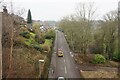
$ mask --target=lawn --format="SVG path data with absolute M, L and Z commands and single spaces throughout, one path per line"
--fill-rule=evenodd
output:
M 30 33 L 31 37 L 33 37 L 34 38 L 36 34 L 31 32 Z
M 52 40 L 50 39 L 45 39 L 45 43 L 43 43 L 51 46 L 52 46 Z

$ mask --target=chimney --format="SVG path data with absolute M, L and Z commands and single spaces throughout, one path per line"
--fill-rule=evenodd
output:
M 4 13 L 8 13 L 7 8 L 6 10 L 6 6 L 3 6 L 3 11 Z

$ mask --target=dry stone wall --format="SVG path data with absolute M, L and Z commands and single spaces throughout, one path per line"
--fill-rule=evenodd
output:
M 6 13 L 2 13 L 2 72 L 3 78 L 6 78 L 10 72 L 11 65 L 11 61 L 12 61 L 10 57 L 12 56 L 12 44 L 13 46 L 12 42 L 13 30 L 13 20 L 12 16 Z
M 20 25 L 23 20 L 24 19 L 18 16 L 13 14 L 11 15 L 7 13 L 3 12 L 0 12 L 0 62 L 1 60 L 0 64 L 2 65 L 2 69 L 0 66 L 1 70 L 0 68 L 0 74 L 2 74 L 2 76 L 0 77 L 5 78 L 9 78 L 9 77 L 12 72 L 12 59 L 13 45 L 14 38 L 18 36 L 19 35 L 19 31 L 18 30 L 20 27 Z

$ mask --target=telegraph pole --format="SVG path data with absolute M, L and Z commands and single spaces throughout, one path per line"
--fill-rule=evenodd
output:
M 120 53 L 120 0 L 118 3 L 118 54 L 119 52 L 118 57 Z M 120 71 L 120 68 L 117 70 Z M 119 77 L 120 77 L 119 73 L 118 76 Z M 120 66 L 120 65 L 119 64 L 119 66 Z
M 13 8 L 13 1 L 11 0 L 11 14 L 13 14 L 14 13 Z
M 120 42 L 120 0 L 118 3 L 118 42 Z M 120 53 L 120 43 L 118 43 L 118 48 Z

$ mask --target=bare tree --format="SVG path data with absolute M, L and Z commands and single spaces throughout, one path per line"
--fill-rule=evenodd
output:
M 86 52 L 87 50 L 89 45 L 93 39 L 93 37 L 91 33 L 92 32 L 91 21 L 92 20 L 93 20 L 96 10 L 96 8 L 94 8 L 94 3 L 87 3 L 89 4 L 83 3 L 79 3 L 76 8 L 76 14 L 69 16 L 68 16 L 61 21 L 59 25 L 60 26 L 64 29 L 66 36 L 67 34 L 67 39 L 69 43 L 70 47 L 71 45 L 72 50 L 82 53 L 84 53 L 84 54 L 88 52 Z
M 116 10 L 112 11 L 109 12 L 105 15 L 103 17 L 105 21 L 113 21 L 117 20 L 118 14 Z
M 113 57 L 113 53 L 119 50 L 115 50 L 118 49 L 114 46 L 117 44 L 116 41 L 118 37 L 118 31 L 117 27 L 118 23 L 117 25 L 118 21 L 118 18 L 117 20 L 118 16 L 117 13 L 118 15 L 117 11 L 111 11 L 107 13 L 104 17 L 105 23 L 104 22 L 103 27 L 104 27 L 106 28 L 102 28 L 105 32 L 104 31 L 105 35 L 104 40 L 105 38 L 104 43 L 105 44 L 107 49 L 106 48 L 106 52 L 107 54 L 109 59 L 112 59 Z
M 113 54 L 116 53 L 117 53 L 118 49 L 118 45 L 117 47 L 118 41 L 118 31 L 117 24 L 118 26 L 117 15 L 117 11 L 112 11 L 108 12 L 108 13 L 104 15 L 103 20 L 100 24 L 100 28 L 97 28 L 97 33 L 94 35 L 96 35 L 95 38 L 95 42 L 100 46 L 95 47 L 97 48 L 101 51 L 100 52 L 98 52 L 106 56 L 107 59 L 112 59 L 113 58 Z
M 85 54 L 87 49 L 89 45 L 92 41 L 93 37 L 92 32 L 92 23 L 91 22 L 94 18 L 97 8 L 94 7 L 94 3 L 93 2 L 91 3 L 79 3 L 76 9 L 76 13 L 78 13 L 76 15 L 78 19 L 78 20 L 81 24 L 80 25 L 82 26 L 79 26 L 79 30 L 78 33 L 80 34 L 79 37 L 81 46 L 80 46 L 83 54 L 84 53 Z
M 79 18 L 86 20 L 87 19 L 88 20 L 90 20 L 94 19 L 95 13 L 97 9 L 97 8 L 94 7 L 94 2 L 88 2 L 90 3 L 85 4 L 87 3 L 79 3 L 76 8 L 76 14 L 77 12 L 76 16 Z
M 26 9 L 22 8 L 19 8 L 21 9 L 16 10 L 15 14 L 21 17 L 26 13 Z

